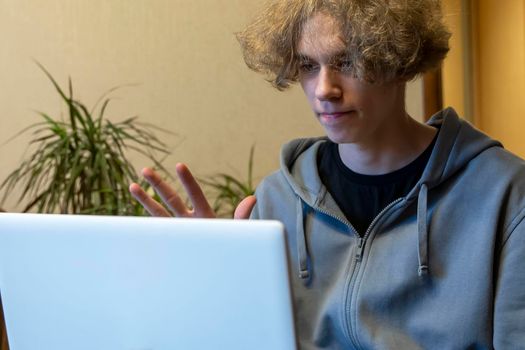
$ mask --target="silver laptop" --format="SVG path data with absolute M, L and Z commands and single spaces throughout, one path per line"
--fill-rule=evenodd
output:
M 274 221 L 249 221 L 57 215 L 1 213 L 0 218 L 0 289 L 11 350 L 85 350 L 240 349 L 288 350 L 296 348 L 285 239 L 282 225 Z

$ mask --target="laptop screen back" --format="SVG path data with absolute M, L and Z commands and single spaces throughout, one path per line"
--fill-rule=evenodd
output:
M 285 241 L 282 224 L 270 221 L 251 221 L 50 215 L 28 214 L 0 214 L 0 286 L 11 350 L 128 349 L 133 350 L 164 349 L 295 349 L 291 296 L 288 275 Z

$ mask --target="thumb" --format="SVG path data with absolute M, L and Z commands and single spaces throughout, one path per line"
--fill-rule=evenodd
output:
M 256 202 L 256 198 L 254 195 L 250 195 L 243 199 L 236 208 L 234 214 L 234 219 L 248 219 L 254 206 Z

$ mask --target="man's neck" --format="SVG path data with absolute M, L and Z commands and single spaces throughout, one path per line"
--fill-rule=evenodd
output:
M 341 159 L 346 166 L 353 171 L 361 174 L 370 175 L 377 175 L 386 174 L 402 168 L 409 164 L 419 156 L 431 143 L 437 131 L 437 129 L 416 121 L 407 115 L 400 122 L 387 128 L 378 135 L 374 135 L 372 142 L 362 143 L 357 143 L 339 144 L 339 151 Z

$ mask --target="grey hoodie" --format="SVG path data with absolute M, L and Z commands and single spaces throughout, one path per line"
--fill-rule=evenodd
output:
M 253 218 L 282 220 L 287 231 L 297 332 L 301 349 L 490 349 L 525 349 L 525 181 L 525 162 L 507 151 L 499 144 L 457 117 L 453 109 L 446 109 L 433 117 L 428 124 L 441 127 L 433 152 L 420 180 L 408 195 L 390 204 L 375 218 L 363 238 L 358 236 L 320 180 L 316 163 L 317 149 L 324 139 L 302 139 L 293 141 L 283 147 L 280 170 L 264 179 L 256 191 L 257 204 L 252 213 Z

